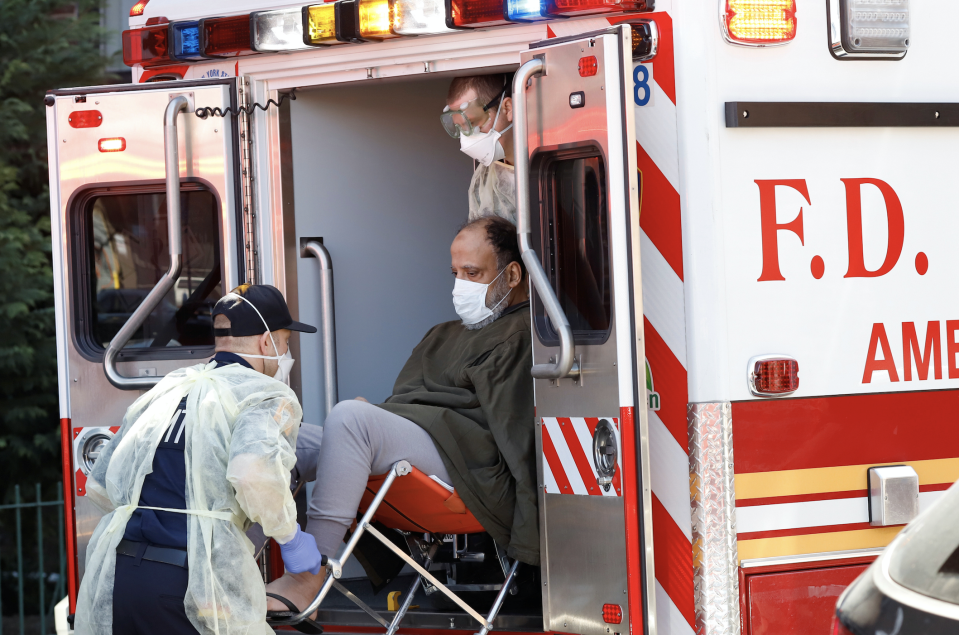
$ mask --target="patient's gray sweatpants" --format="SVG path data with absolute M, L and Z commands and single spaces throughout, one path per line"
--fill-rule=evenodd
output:
M 315 480 L 308 511 L 307 533 L 313 535 L 322 554 L 335 558 L 347 530 L 353 521 L 370 475 L 385 474 L 397 460 L 406 460 L 427 475 L 434 475 L 448 485 L 451 480 L 430 435 L 415 423 L 365 402 L 351 400 L 338 403 L 332 410 L 324 425 L 319 452 L 310 452 L 307 446 L 316 445 L 307 439 L 297 445 L 297 468 L 300 478 L 308 481 Z M 307 436 L 314 438 L 313 431 L 309 431 Z M 302 426 L 300 436 L 307 427 Z

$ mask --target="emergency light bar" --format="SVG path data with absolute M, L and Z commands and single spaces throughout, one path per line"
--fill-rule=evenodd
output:
M 596 13 L 649 11 L 654 0 L 339 0 L 294 8 L 253 12 L 248 15 L 217 17 L 152 26 L 150 22 L 166 18 L 150 18 L 145 28 L 123 31 L 123 58 L 126 65 L 150 67 L 180 62 L 193 62 L 265 52 L 300 51 L 313 47 L 355 42 L 378 41 L 400 37 L 445 34 L 464 29 L 497 26 L 518 22 L 534 22 L 560 17 Z M 646 29 L 639 39 L 650 55 L 655 54 L 655 34 Z M 747 3 L 794 2 L 794 0 L 723 0 L 729 3 Z M 148 0 L 139 0 L 140 12 Z
M 388 0 L 356 0 L 357 14 L 357 25 L 360 38 L 382 40 L 394 38 L 400 35 L 393 30 L 394 19 L 392 3 Z
M 143 28 L 124 31 L 122 37 L 123 61 L 127 66 L 141 65 L 146 66 L 167 64 L 171 62 L 169 47 L 169 29 L 167 24 L 151 26 Z
M 249 15 L 241 15 L 222 18 L 207 18 L 199 21 L 200 51 L 204 57 L 220 58 L 247 55 L 254 53 L 251 46 L 251 19 Z
M 304 40 L 304 30 L 303 9 L 284 9 L 278 10 L 255 12 L 250 15 L 250 37 L 253 50 L 259 52 L 274 52 L 304 50 L 310 48 Z
M 725 40 L 732 44 L 747 46 L 772 46 L 785 44 L 794 39 L 797 33 L 796 0 L 725 0 L 725 7 L 722 21 L 723 33 Z
M 391 0 L 392 15 L 394 23 L 393 31 L 400 35 L 429 35 L 455 32 L 457 30 L 448 26 L 445 0 Z
M 497 26 L 511 24 L 506 14 L 503 0 L 446 0 L 446 25 L 451 28 L 464 27 L 472 28 Z
M 547 0 L 506 0 L 506 13 L 509 20 L 516 22 L 534 22 L 548 19 L 550 17 L 547 12 Z
M 649 9 L 647 0 L 551 0 L 547 7 L 548 15 L 565 16 L 574 16 L 613 12 L 638 11 L 645 11 Z
M 201 49 L 200 26 L 199 21 L 173 22 L 169 27 L 169 36 L 171 45 L 170 55 L 171 59 L 186 61 L 199 61 L 205 59 Z

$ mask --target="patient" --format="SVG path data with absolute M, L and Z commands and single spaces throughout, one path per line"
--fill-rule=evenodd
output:
M 316 480 L 309 507 L 306 531 L 314 536 L 321 554 L 336 557 L 346 532 L 354 519 L 369 476 L 388 472 L 394 462 L 405 459 L 421 471 L 454 486 L 468 508 L 496 542 L 507 548 L 508 556 L 536 566 L 540 562 L 534 451 L 534 415 L 529 302 L 526 272 L 519 253 L 514 224 L 497 217 L 485 217 L 467 224 L 452 242 L 453 303 L 461 320 L 432 327 L 413 351 L 395 383 L 392 396 L 383 404 L 371 405 L 361 398 L 336 404 L 326 421 L 316 469 Z M 266 587 L 268 591 L 283 596 L 303 609 L 318 593 L 324 574 L 307 574 L 286 574 Z M 270 599 L 269 610 L 285 610 L 277 600 Z

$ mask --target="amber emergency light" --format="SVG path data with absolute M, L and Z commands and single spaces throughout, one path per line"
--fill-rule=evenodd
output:
M 725 39 L 730 43 L 751 46 L 765 46 L 785 44 L 796 37 L 797 29 L 796 6 L 795 0 L 725 0 L 725 8 L 722 22 Z

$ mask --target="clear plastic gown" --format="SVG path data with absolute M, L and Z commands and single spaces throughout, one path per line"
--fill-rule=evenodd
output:
M 265 622 L 266 602 L 264 583 L 253 557 L 253 546 L 243 532 L 254 522 L 259 523 L 268 537 L 289 536 L 296 527 L 296 511 L 289 486 L 302 410 L 292 390 L 283 383 L 237 364 L 216 367 L 213 362 L 171 372 L 153 389 L 140 397 L 128 410 L 118 433 L 106 447 L 87 481 L 88 496 L 107 513 L 97 525 L 88 547 L 84 575 L 80 588 L 76 614 L 76 635 L 112 635 L 113 600 L 116 548 L 139 498 L 145 476 L 150 473 L 156 448 L 181 400 L 186 396 L 185 443 L 189 579 L 184 608 L 191 622 L 203 635 L 273 634 Z
M 494 162 L 490 166 L 478 165 L 471 180 L 469 188 L 469 221 L 488 216 L 498 216 L 516 224 L 516 203 L 515 176 L 513 167 L 502 162 Z

